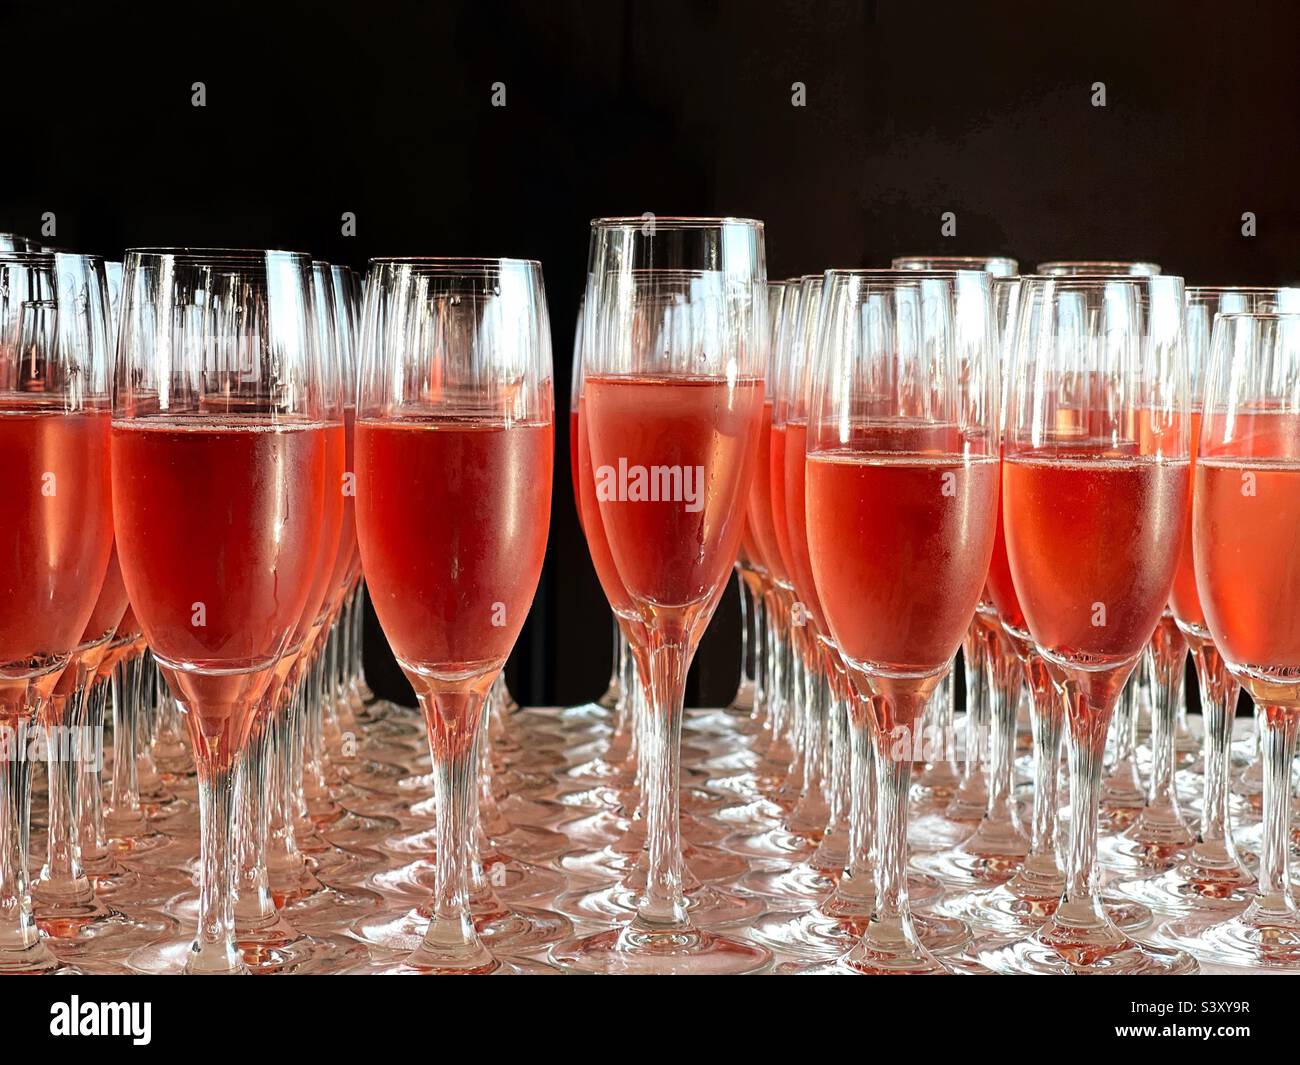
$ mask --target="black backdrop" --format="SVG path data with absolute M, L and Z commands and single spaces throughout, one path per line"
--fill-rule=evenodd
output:
M 543 260 L 553 321 L 559 402 L 566 403 L 573 316 L 584 272 L 588 219 L 606 213 L 733 213 L 766 219 L 770 276 L 788 276 L 836 265 L 882 265 L 896 253 L 1011 254 L 1028 266 L 1047 258 L 1147 258 L 1200 283 L 1300 281 L 1300 62 L 1300 8 L 1292 4 L 1132 2 L 955 4 L 834 0 L 567 0 L 393 4 L 375 0 L 148 5 L 6 0 L 0 10 L 0 229 L 36 234 L 53 211 L 55 244 L 117 257 L 126 246 L 155 244 L 288 247 L 359 267 L 375 254 L 515 255 Z M 518 698 L 533 704 L 591 699 L 608 677 L 609 620 L 572 511 L 564 418 L 560 418 L 550 548 L 542 585 L 507 675 Z M 689 698 L 705 705 L 726 701 L 737 679 L 737 609 L 729 594 L 698 656 Z M 367 659 L 371 682 L 381 693 L 410 698 L 371 618 Z M 942 214 L 955 214 L 956 235 L 940 236 Z M 355 236 L 343 236 L 343 212 L 356 213 Z M 194 82 L 204 83 L 206 107 L 192 106 Z M 1243 236 L 1243 213 L 1255 215 L 1256 235 Z M 505 107 L 492 106 L 495 84 L 505 85 Z M 1104 83 L 1106 106 L 1094 106 L 1096 82 Z M 796 81 L 804 86 L 804 107 L 792 105 Z

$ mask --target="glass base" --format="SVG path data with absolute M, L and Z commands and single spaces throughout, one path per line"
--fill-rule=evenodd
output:
M 567 879 L 561 872 L 501 856 L 496 856 L 484 860 L 484 875 L 493 889 L 502 899 L 521 902 L 539 898 L 551 898 L 567 889 Z M 366 883 L 382 894 L 408 898 L 414 905 L 427 900 L 435 889 L 436 865 L 432 859 L 421 859 L 403 866 L 373 874 Z
M 1113 882 L 1109 887 L 1114 893 L 1167 913 L 1183 915 L 1199 913 L 1224 915 L 1244 910 L 1253 901 L 1257 880 L 1244 867 L 1229 863 L 1219 864 L 1197 861 L 1193 857 L 1156 876 L 1141 877 Z
M 247 973 L 262 975 L 295 973 L 322 975 L 340 972 L 368 959 L 369 953 L 365 945 L 340 935 L 307 935 L 278 919 L 259 931 L 239 933 L 236 944 Z M 131 971 L 145 975 L 173 975 L 182 973 L 191 955 L 193 937 L 173 937 L 136 950 L 127 957 L 126 964 Z
M 939 911 L 965 921 L 980 930 L 1010 936 L 1023 935 L 1032 932 L 1050 920 L 1059 904 L 1062 885 L 1058 884 L 1055 890 L 1044 892 L 1040 885 L 1028 883 L 1019 874 L 1010 881 L 989 889 L 973 891 L 947 898 L 937 907 Z M 1151 910 L 1146 906 L 1117 894 L 1105 893 L 1101 900 L 1103 908 L 1111 921 L 1124 932 L 1134 932 L 1150 925 L 1153 918 Z
M 1244 966 L 1286 971 L 1300 971 L 1300 922 L 1293 911 L 1266 911 L 1254 901 L 1244 913 L 1219 923 L 1208 923 L 1202 918 L 1186 918 L 1170 923 L 1159 934 L 1160 941 L 1194 954 L 1204 961 L 1227 966 Z
M 772 965 L 772 954 L 761 946 L 690 927 L 675 930 L 651 931 L 635 923 L 624 928 L 608 930 L 594 935 L 569 939 L 552 947 L 548 955 L 551 962 L 568 972 L 603 975 L 743 975 L 763 972 Z
M 1121 834 L 1103 836 L 1098 842 L 1097 861 L 1108 868 L 1124 871 L 1137 871 L 1162 872 L 1172 867 L 1185 857 L 1195 843 L 1195 836 L 1180 821 L 1153 821 L 1144 810 L 1130 827 Z
M 969 821 L 954 821 L 941 811 L 910 818 L 908 828 L 908 844 L 911 851 L 926 851 L 943 850 L 955 847 L 974 834 L 979 824 L 979 818 Z
M 525 953 L 562 939 L 572 933 L 572 925 L 564 915 L 547 910 L 538 910 L 520 907 L 473 914 L 474 927 L 485 945 L 495 953 Z M 387 910 L 368 915 L 352 923 L 350 933 L 365 942 L 384 949 L 408 954 L 420 948 L 430 923 L 430 916 L 419 908 L 404 910 Z
M 72 960 L 120 957 L 136 949 L 156 942 L 175 933 L 179 924 L 172 918 L 153 910 L 125 911 L 106 905 L 95 896 L 84 905 L 35 906 L 35 920 L 50 946 L 62 960 Z
M 626 921 L 637 912 L 644 879 L 636 888 L 622 882 L 594 890 L 569 892 L 556 899 L 553 904 L 560 912 L 580 922 L 618 925 Z M 702 928 L 716 928 L 748 924 L 765 912 L 766 904 L 758 898 L 725 891 L 706 885 L 701 885 L 684 892 L 685 907 L 692 922 Z
M 961 886 L 993 886 L 1010 880 L 1021 867 L 1029 849 L 1028 843 L 1014 828 L 994 829 L 982 826 L 973 836 L 956 847 L 941 852 L 916 856 L 910 861 L 913 867 L 953 884 Z
M 0 975 L 52 975 L 62 971 L 63 964 L 43 937 L 37 937 L 24 947 L 0 949 Z
M 837 874 L 813 866 L 806 861 L 792 867 L 777 867 L 773 869 L 753 869 L 737 882 L 737 886 L 748 892 L 779 900 L 804 900 L 812 902 L 822 899 L 834 890 L 839 878 Z
M 1000 947 L 980 952 L 977 959 L 986 967 L 997 974 L 1058 975 L 1194 975 L 1200 970 L 1195 958 L 1185 951 L 1148 945 L 1132 939 L 1112 924 L 1102 924 L 1085 928 L 1061 923 L 1053 919 L 1025 939 Z
M 738 833 L 726 838 L 723 845 L 729 852 L 749 858 L 797 862 L 810 855 L 816 848 L 818 840 L 801 834 L 791 833 L 782 827 L 753 834 Z
M 523 861 L 534 863 L 546 862 L 572 849 L 571 841 L 562 834 L 549 829 L 533 826 L 512 826 L 509 832 L 492 838 L 492 846 Z M 436 827 L 424 829 L 390 837 L 381 844 L 382 851 L 399 858 L 428 856 L 436 851 Z
M 573 875 L 598 880 L 621 880 L 636 867 L 644 852 L 640 849 L 626 850 L 616 844 L 591 852 L 565 855 L 558 861 L 562 868 Z M 686 878 L 702 882 L 729 882 L 744 874 L 750 865 L 741 856 L 711 847 L 683 845 L 682 856 L 687 868 Z
M 827 906 L 810 911 L 767 914 L 753 925 L 750 934 L 754 941 L 780 954 L 811 962 L 830 962 L 842 957 L 854 948 L 870 926 L 870 913 L 834 914 Z M 960 950 L 971 941 L 971 930 L 963 921 L 928 912 L 911 916 L 917 937 L 928 952 L 938 953 Z

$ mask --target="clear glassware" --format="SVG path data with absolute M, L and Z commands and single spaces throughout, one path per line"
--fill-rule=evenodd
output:
M 1230 673 L 1252 697 L 1261 720 L 1264 775 L 1262 844 L 1255 893 L 1245 911 L 1214 924 L 1197 914 L 1176 921 L 1161 930 L 1160 938 L 1217 963 L 1292 970 L 1300 968 L 1300 921 L 1288 876 L 1292 780 L 1300 706 L 1300 656 L 1296 644 L 1297 580 L 1290 547 L 1300 506 L 1300 390 L 1300 314 L 1275 310 L 1219 313 L 1215 319 L 1201 415 L 1192 517 L 1195 581 L 1206 626 Z
M 436 878 L 427 927 L 397 971 L 487 974 L 509 967 L 487 945 L 471 913 L 472 839 L 486 698 L 524 624 L 541 572 L 549 524 L 554 402 L 548 317 L 539 263 L 507 259 L 387 259 L 372 261 L 362 325 L 356 452 L 358 541 L 377 614 L 401 667 L 417 692 L 428 730 L 438 804 Z
M 634 918 L 625 926 L 552 946 L 549 958 L 566 970 L 609 973 L 730 973 L 760 970 L 771 962 L 767 950 L 696 927 L 684 900 L 680 813 L 680 742 L 687 669 L 739 552 L 763 403 L 762 375 L 768 341 L 766 276 L 762 224 L 745 219 L 601 219 L 593 223 L 584 319 L 583 417 L 599 515 L 619 584 L 646 630 L 648 710 L 642 740 L 648 840 L 646 885 Z M 645 482 L 656 471 L 653 493 Z
M 1244 864 L 1234 843 L 1230 813 L 1231 747 L 1239 687 L 1213 643 L 1197 591 L 1193 552 L 1193 522 L 1189 509 L 1170 605 L 1179 627 L 1191 649 L 1199 678 L 1203 731 L 1203 790 L 1199 828 L 1189 853 L 1172 868 L 1156 876 L 1136 877 L 1116 883 L 1113 890 L 1165 911 L 1177 913 L 1198 912 L 1232 913 L 1248 906 L 1257 879 Z M 1195 468 L 1214 321 L 1220 313 L 1300 310 L 1300 288 L 1201 286 L 1186 289 L 1186 327 L 1192 401 L 1192 460 Z
M 838 964 L 837 971 L 864 973 L 943 973 L 948 967 L 928 949 L 911 914 L 907 872 L 909 785 L 914 761 L 929 760 L 922 729 L 927 703 L 940 687 L 979 603 L 994 542 L 997 512 L 998 387 L 996 322 L 991 277 L 980 271 L 831 271 L 826 276 L 808 423 L 806 508 L 810 557 L 821 607 L 854 687 L 853 742 L 859 766 L 871 750 L 876 777 L 874 907 L 860 938 Z M 855 793 L 855 806 L 865 806 L 864 780 Z
M 336 394 L 328 389 L 314 335 L 309 258 L 292 252 L 167 249 L 130 250 L 125 266 L 113 414 L 114 513 L 119 557 L 131 602 L 167 684 L 184 708 L 198 771 L 201 829 L 200 893 L 198 932 L 186 949 L 169 943 L 139 949 L 127 959 L 132 968 L 146 972 L 247 973 L 233 925 L 234 820 L 239 769 L 257 710 L 298 622 L 316 576 L 322 509 L 337 485 L 327 483 L 329 453 L 343 435 Z
M 0 758 L 0 973 L 57 972 L 61 962 L 36 924 L 29 881 L 29 839 L 32 762 L 26 757 L 32 729 L 65 725 L 78 700 L 54 697 L 67 670 L 75 690 L 82 690 L 89 642 L 86 637 L 113 551 L 109 456 L 110 452 L 109 379 L 111 331 L 103 263 L 93 257 L 0 250 L 0 456 L 8 487 L 0 503 L 0 582 L 7 590 L 0 616 L 0 725 L 13 757 Z M 83 902 L 104 916 L 80 865 L 75 828 L 75 784 L 85 751 L 73 731 L 53 733 L 48 818 L 54 843 L 45 866 Z
M 1177 542 L 1188 495 L 1188 385 L 1184 343 L 1181 278 L 1117 276 L 1023 277 L 1010 363 L 1009 403 L 1003 446 L 1003 519 L 1011 575 L 1028 630 L 1065 702 L 1070 774 L 1070 829 L 1065 886 L 1059 905 L 1044 925 L 1020 942 L 980 952 L 980 961 L 995 971 L 1053 973 L 1176 973 L 1196 971 L 1196 962 L 1183 952 L 1148 946 L 1128 938 L 1102 907 L 1095 856 L 1104 740 L 1120 694 L 1161 615 L 1172 584 L 1176 558 L 1167 545 Z

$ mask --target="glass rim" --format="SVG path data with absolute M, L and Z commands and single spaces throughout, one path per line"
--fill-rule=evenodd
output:
M 1278 293 L 1284 291 L 1295 291 L 1300 292 L 1300 282 L 1292 285 L 1225 285 L 1216 284 L 1202 285 L 1185 285 L 1185 290 L 1189 298 L 1194 294 L 1239 294 L 1248 295 L 1259 294 L 1263 295 Z
M 1005 255 L 972 256 L 964 255 L 899 255 L 891 257 L 891 268 L 898 269 L 907 269 L 903 267 L 893 267 L 892 264 L 909 261 L 924 261 L 942 263 L 964 263 L 968 264 L 983 263 L 992 263 L 1009 264 L 1019 271 L 1019 260 L 1011 256 Z
M 764 223 L 760 220 L 737 216 L 685 216 L 659 215 L 639 216 L 608 216 L 591 219 L 590 226 L 594 229 L 609 229 L 651 226 L 658 228 L 688 230 L 695 229 L 719 229 L 735 226 L 764 230 Z
M 1120 259 L 1070 260 L 1049 260 L 1037 263 L 1035 267 L 1035 273 L 1043 273 L 1045 268 L 1054 267 L 1153 267 L 1163 270 L 1162 265 L 1152 260 L 1124 260 Z M 1161 274 L 1147 275 L 1138 274 L 1133 276 L 1162 276 Z
M 312 258 L 308 253 L 286 249 L 173 247 L 138 247 L 125 249 L 122 262 L 172 259 L 183 263 L 196 265 L 229 263 L 233 265 L 264 262 L 268 259 L 289 261 L 300 260 L 310 265 Z
M 990 284 L 996 277 L 984 270 L 972 269 L 944 270 L 929 270 L 898 268 L 830 268 L 820 275 L 805 275 L 808 280 L 819 278 L 825 282 L 836 280 L 861 279 L 869 281 L 912 283 L 927 280 L 954 280 L 965 277 L 981 277 L 989 279 Z
M 1018 275 L 1022 283 L 1035 286 L 1058 285 L 1083 288 L 1101 288 L 1108 284 L 1147 285 L 1155 283 L 1167 286 L 1175 283 L 1186 289 L 1184 277 L 1173 274 L 1108 274 L 1104 273 L 1064 274 L 1049 274 L 1036 273 Z
M 541 260 L 509 257 L 443 256 L 383 256 L 367 259 L 368 267 L 408 267 L 427 273 L 467 274 L 505 269 L 512 270 L 542 270 Z
M 1275 320 L 1300 321 L 1300 310 L 1292 311 L 1283 311 L 1277 310 L 1263 311 L 1258 310 L 1254 311 L 1243 311 L 1221 312 L 1215 317 L 1222 320 L 1253 320 L 1266 321 Z
M 64 259 L 80 259 L 92 264 L 105 261 L 102 256 L 96 254 L 68 251 L 26 251 L 0 250 L 0 263 L 27 264 L 37 265 L 46 264 L 53 266 L 60 257 Z

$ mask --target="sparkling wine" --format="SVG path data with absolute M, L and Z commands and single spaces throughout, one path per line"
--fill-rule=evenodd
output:
M 77 646 L 90 621 L 102 586 L 113 544 L 110 484 L 110 419 L 107 412 L 63 413 L 59 407 L 42 403 L 6 400 L 0 411 L 0 465 L 6 481 L 0 502 L 0 663 L 13 676 L 45 672 Z
M 794 582 L 798 596 L 811 612 L 820 630 L 827 633 L 826 623 L 818 596 L 809 553 L 806 518 L 806 450 L 807 430 L 806 423 L 790 421 L 786 425 L 782 443 L 783 477 L 782 507 L 793 570 Z
M 762 413 L 763 384 L 760 378 L 744 378 L 731 382 L 721 377 L 645 377 L 592 375 L 586 379 L 583 403 L 600 515 L 617 570 L 630 596 L 645 611 L 693 610 L 697 619 L 707 620 L 707 612 L 738 553 Z
M 1300 462 L 1293 458 L 1275 459 L 1204 457 L 1197 463 L 1194 496 L 1194 553 L 1201 603 L 1214 641 L 1227 662 L 1246 671 L 1243 682 L 1250 686 L 1250 678 L 1293 683 L 1300 677 L 1300 495 Z
M 587 421 L 583 401 L 580 397 L 573 430 L 574 450 L 576 455 L 575 484 L 578 493 L 580 518 L 596 574 L 613 612 L 624 619 L 636 616 L 636 608 L 626 590 L 610 552 L 596 495 L 595 482 L 590 460 Z
M 1042 456 L 1030 454 L 1014 456 L 1003 463 L 1004 513 L 1007 553 L 1019 602 L 1036 643 L 1061 663 L 1099 671 L 1132 661 L 1148 642 L 1170 593 L 1188 493 L 1188 464 L 1184 461 L 1159 461 L 1145 457 Z
M 949 665 L 973 616 L 985 581 L 995 533 L 997 460 L 990 458 L 964 459 L 960 454 L 847 448 L 809 453 L 807 464 L 807 532 L 813 573 L 827 623 L 846 657 L 879 674 L 916 677 L 934 676 Z
M 791 576 L 781 551 L 774 509 L 773 484 L 771 459 L 774 437 L 779 428 L 772 425 L 772 405 L 770 401 L 764 403 L 759 429 L 755 462 L 755 472 L 752 478 L 748 501 L 748 522 L 762 561 L 772 578 L 783 584 L 790 584 Z
M 1205 620 L 1196 585 L 1193 544 L 1193 498 L 1189 492 L 1185 515 L 1181 547 L 1170 597 L 1170 607 L 1178 621 L 1196 631 L 1205 632 Z M 1202 412 L 1198 410 L 1191 413 L 1191 452 L 1192 484 L 1195 485 L 1195 468 L 1198 451 Z
M 258 698 L 302 613 L 316 573 L 331 427 L 316 423 L 272 423 L 233 415 L 228 419 L 151 419 L 116 425 L 113 430 L 113 497 L 118 549 L 127 590 L 151 648 L 193 710 L 220 719 Z
M 522 628 L 535 593 L 546 547 L 550 507 L 553 434 L 551 423 L 521 424 L 481 418 L 432 415 L 389 421 L 359 420 L 356 427 L 357 527 L 365 574 L 376 612 L 401 666 L 419 690 L 476 678 L 503 665 Z

